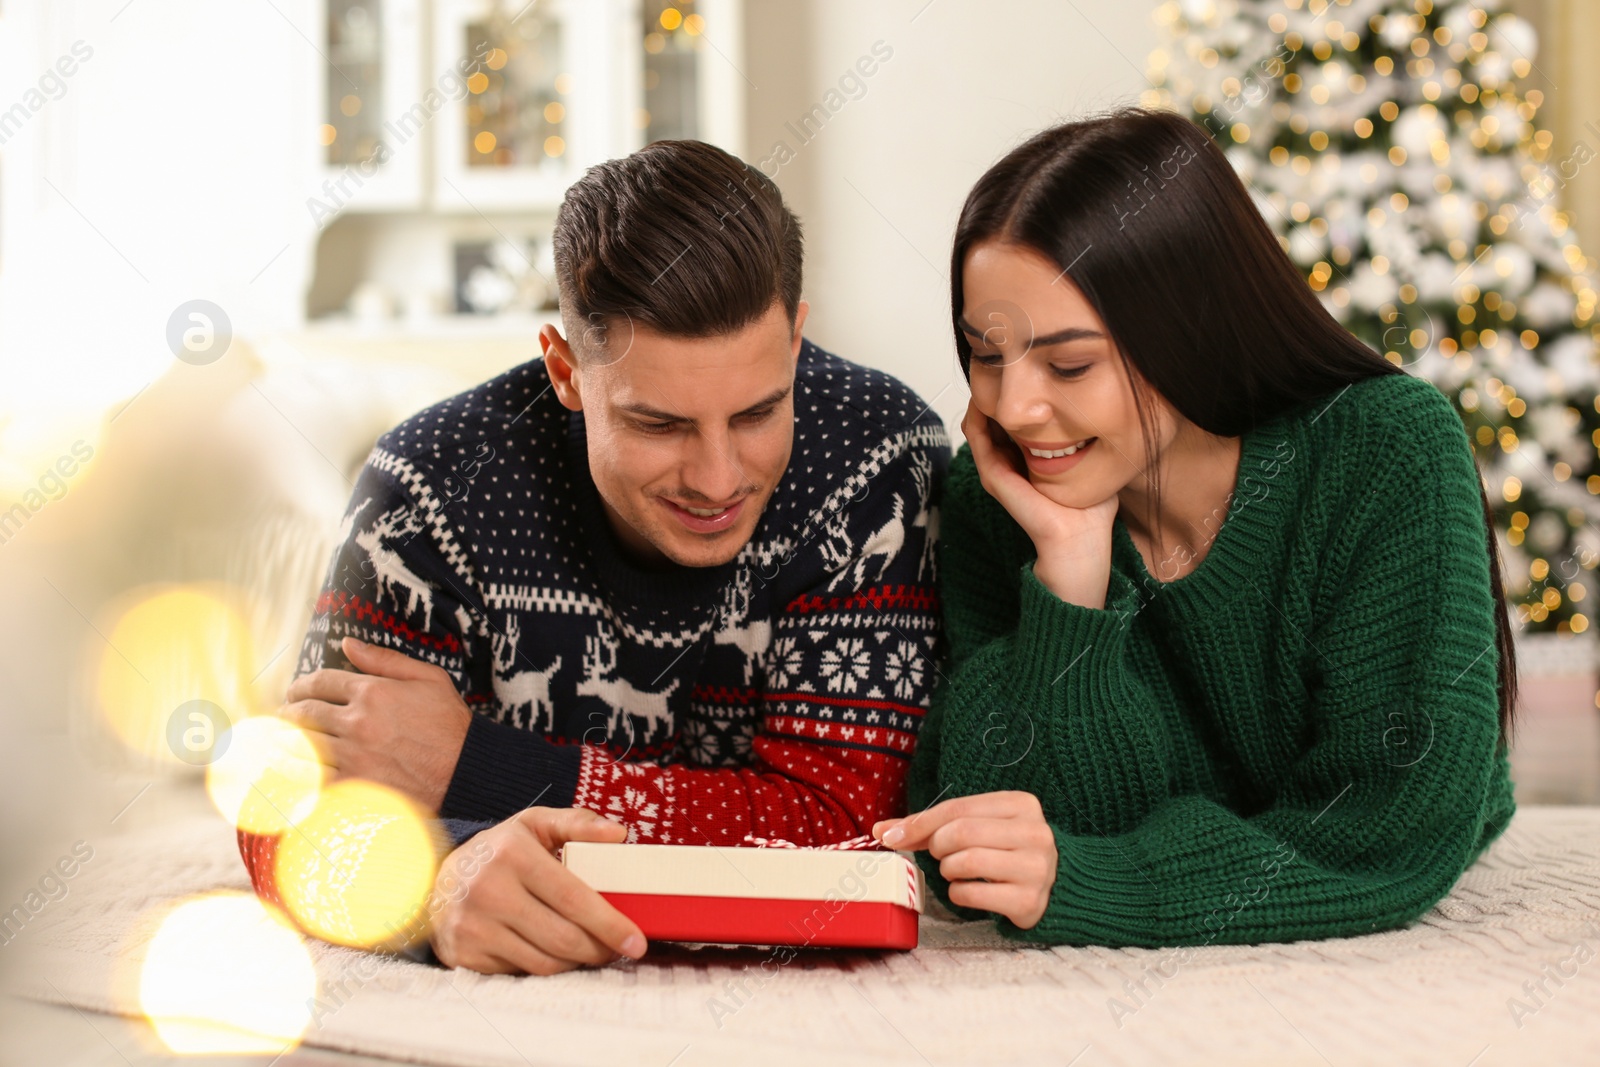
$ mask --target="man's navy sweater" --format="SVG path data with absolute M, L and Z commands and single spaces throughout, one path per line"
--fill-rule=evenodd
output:
M 749 541 L 734 560 L 716 567 L 645 569 L 628 558 L 610 526 L 589 471 L 584 417 L 558 403 L 541 360 L 530 361 L 420 412 L 380 437 L 360 473 L 295 674 L 350 666 L 338 646 L 346 634 L 441 666 L 475 713 L 440 812 L 456 840 L 532 805 L 586 807 L 625 823 L 630 842 L 735 845 L 749 834 L 815 845 L 863 834 L 878 819 L 904 813 L 906 769 L 943 650 L 933 572 L 938 493 L 951 451 L 942 422 L 914 392 L 888 375 L 843 360 L 806 341 L 796 364 L 793 453 Z M 258 893 L 277 901 L 272 871 L 276 839 L 240 832 L 240 846 Z

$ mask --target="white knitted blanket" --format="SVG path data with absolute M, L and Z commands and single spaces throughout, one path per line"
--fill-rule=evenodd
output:
M 1023 947 L 999 939 L 990 922 L 957 922 L 932 900 L 913 953 L 809 950 L 780 968 L 769 950 L 652 945 L 645 959 L 545 978 L 491 977 L 372 957 L 319 943 L 311 945 L 326 1003 L 304 1044 L 411 1061 L 455 1065 L 630 1064 L 663 1067 L 702 1065 L 1044 1063 L 1058 1065 L 1161 1063 L 1290 1064 L 1426 1063 L 1454 1065 L 1600 1063 L 1600 808 L 1524 807 L 1505 834 L 1433 911 L 1407 929 L 1358 938 L 1276 945 L 1170 950 Z M 215 820 L 193 820 L 105 843 L 72 884 L 70 896 L 42 911 L 24 933 L 9 981 L 27 996 L 107 1012 L 138 1015 L 116 965 L 138 918 L 170 900 L 217 888 L 248 888 L 229 828 Z

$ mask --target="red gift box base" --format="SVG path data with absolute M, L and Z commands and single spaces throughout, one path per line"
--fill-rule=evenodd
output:
M 601 892 L 602 897 L 639 925 L 647 939 L 709 943 L 910 949 L 917 947 L 919 914 L 911 908 L 885 902 L 843 901 L 839 911 L 831 911 L 828 902 L 813 900 Z

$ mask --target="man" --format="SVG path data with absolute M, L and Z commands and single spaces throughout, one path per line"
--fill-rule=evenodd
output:
M 714 146 L 664 141 L 592 169 L 567 192 L 553 231 L 563 325 L 541 331 L 542 361 L 531 361 L 410 418 L 380 438 L 361 472 L 283 715 L 307 729 L 335 773 L 388 783 L 441 815 L 458 844 L 439 876 L 461 875 L 466 885 L 434 919 L 430 941 L 441 962 L 488 971 L 549 973 L 644 952 L 638 928 L 561 867 L 555 853 L 567 839 L 738 845 L 749 835 L 815 845 L 866 834 L 877 819 L 903 814 L 905 770 L 934 680 L 940 641 L 933 572 L 937 492 L 950 452 L 942 422 L 911 390 L 887 375 L 846 362 L 803 340 L 801 228 L 769 178 Z M 240 834 L 256 890 L 272 900 L 273 839 Z M 465 859 L 465 839 L 478 831 L 493 857 Z

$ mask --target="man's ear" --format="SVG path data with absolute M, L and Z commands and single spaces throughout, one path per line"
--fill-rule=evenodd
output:
M 803 338 L 803 327 L 809 308 L 808 302 L 802 300 L 797 303 L 796 313 L 791 342 L 792 350 L 792 357 L 797 360 Z
M 581 375 L 578 363 L 569 345 L 554 323 L 546 323 L 539 332 L 539 340 L 547 373 L 559 401 L 570 410 L 582 410 L 581 389 Z

